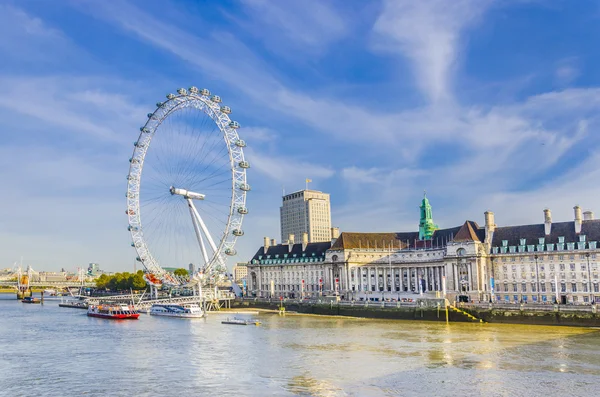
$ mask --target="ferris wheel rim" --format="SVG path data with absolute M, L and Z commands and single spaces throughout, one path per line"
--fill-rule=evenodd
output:
M 148 119 L 140 131 L 137 142 L 135 142 L 127 179 L 127 203 L 128 227 L 132 240 L 132 244 L 138 255 L 136 260 L 140 261 L 148 273 L 154 273 L 159 279 L 146 280 L 152 284 L 162 283 L 178 285 L 199 283 L 205 276 L 203 269 L 210 275 L 211 271 L 224 272 L 225 258 L 236 253 L 234 247 L 238 237 L 243 235 L 242 226 L 244 216 L 247 212 L 246 205 L 246 194 L 249 189 L 246 177 L 247 162 L 244 155 L 245 142 L 241 140 L 237 132 L 239 124 L 229 118 L 230 107 L 220 105 L 220 97 L 215 95 L 211 96 L 209 91 L 192 87 L 188 90 L 179 89 L 177 94 L 167 94 L 167 101 L 158 103 L 154 112 L 148 114 Z M 185 108 L 193 108 L 207 115 L 217 126 L 227 148 L 231 173 L 231 197 L 225 229 L 219 239 L 217 247 L 205 267 L 190 275 L 189 280 L 184 280 L 168 273 L 154 256 L 144 236 L 140 202 L 140 191 L 146 153 L 158 129 L 168 117 Z

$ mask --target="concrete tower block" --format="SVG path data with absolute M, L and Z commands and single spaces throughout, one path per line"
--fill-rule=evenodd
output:
M 581 207 L 577 205 L 573 208 L 574 210 L 574 214 L 575 220 L 574 218 L 575 229 L 575 233 L 579 234 L 581 232 L 582 220 L 582 214 Z
M 544 210 L 544 221 L 545 235 L 547 236 L 551 234 L 551 227 L 552 223 L 551 210 L 547 208 L 545 209 Z

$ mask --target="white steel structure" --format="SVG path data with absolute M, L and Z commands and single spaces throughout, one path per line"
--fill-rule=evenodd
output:
M 248 213 L 246 206 L 246 194 L 250 189 L 245 177 L 250 164 L 245 160 L 243 150 L 246 144 L 238 135 L 239 124 L 229 118 L 230 108 L 221 104 L 221 98 L 204 89 L 192 87 L 187 90 L 181 87 L 176 94 L 168 94 L 166 102 L 159 102 L 155 111 L 148 114 L 148 119 L 135 143 L 128 176 L 127 204 L 128 226 L 132 239 L 132 245 L 137 251 L 137 260 L 144 265 L 146 281 L 155 287 L 161 284 L 176 286 L 214 284 L 226 274 L 226 257 L 236 255 L 235 244 L 237 238 L 243 235 L 242 222 L 244 215 Z M 196 272 L 188 277 L 177 277 L 164 268 L 188 268 L 190 263 L 198 264 Z

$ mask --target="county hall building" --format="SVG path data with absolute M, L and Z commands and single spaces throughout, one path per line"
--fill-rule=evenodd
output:
M 600 302 L 597 255 L 597 243 L 600 238 L 600 220 L 595 220 L 592 212 L 582 213 L 579 206 L 574 207 L 574 221 L 553 223 L 550 210 L 544 210 L 544 224 L 497 227 L 493 212 L 485 212 L 485 226 L 479 226 L 476 222 L 467 220 L 462 225 L 441 229 L 433 222 L 432 207 L 425 196 L 420 207 L 419 231 L 380 233 L 343 232 L 338 236 L 337 228 L 332 229 L 331 241 L 311 243 L 304 234 L 298 242 L 293 234 L 281 245 L 267 238 L 248 264 L 248 290 L 250 295 L 262 297 L 312 297 L 337 295 L 344 299 L 365 300 L 395 300 L 419 294 L 432 297 L 445 295 L 452 300 L 459 296 L 475 301 L 538 302 L 555 302 L 581 304 Z

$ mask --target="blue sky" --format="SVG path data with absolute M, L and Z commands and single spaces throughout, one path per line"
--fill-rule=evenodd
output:
M 95 261 L 108 270 L 132 270 L 135 254 L 129 245 L 124 195 L 131 147 L 146 116 L 164 96 L 180 87 L 203 86 L 220 95 L 242 125 L 240 134 L 248 143 L 249 181 L 253 189 L 247 203 L 250 210 L 236 260 L 245 262 L 267 236 L 279 239 L 279 208 L 282 191 L 302 189 L 305 177 L 313 180 L 311 187 L 332 193 L 332 222 L 344 231 L 390 231 L 417 230 L 421 193 L 427 189 L 436 223 L 443 227 L 457 226 L 468 219 L 483 223 L 483 211 L 494 210 L 498 225 L 542 222 L 544 207 L 552 208 L 555 221 L 570 220 L 574 204 L 598 211 L 600 168 L 598 110 L 600 106 L 600 7 L 596 1 L 403 1 L 260 1 L 78 1 L 4 0 L 0 2 L 0 205 L 0 267 L 9 267 L 23 255 L 25 263 L 44 270 L 72 269 Z

